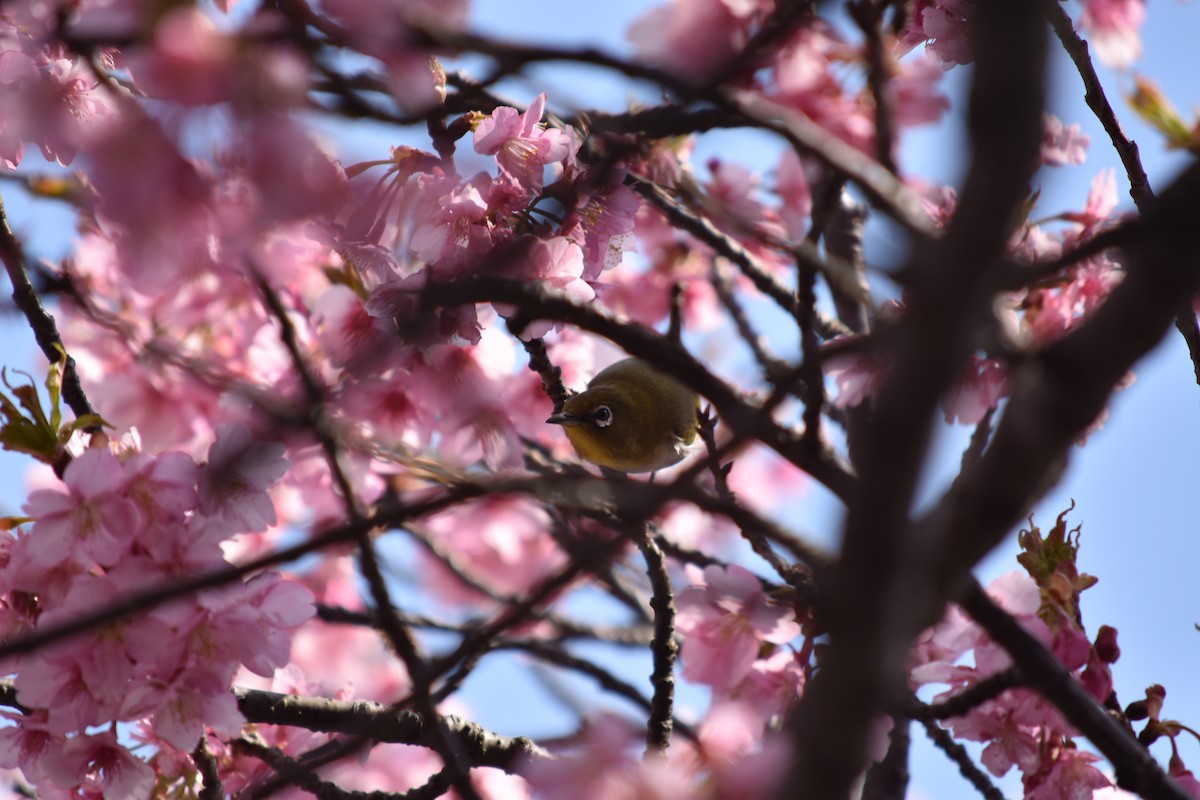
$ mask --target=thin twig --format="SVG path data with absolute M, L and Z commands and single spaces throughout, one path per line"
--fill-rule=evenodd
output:
M 987 800 L 1005 800 L 1003 795 L 995 786 L 990 779 L 974 762 L 963 746 L 954 740 L 952 736 L 933 720 L 921 722 L 930 740 L 954 762 L 965 779 Z
M 77 418 L 95 413 L 82 388 L 73 358 L 68 355 L 52 315 L 45 310 L 30 280 L 26 259 L 23 248 L 10 227 L 6 214 L 2 197 L 0 197 L 0 254 L 13 287 L 12 300 L 25 316 L 43 353 L 50 363 L 58 363 L 65 355 L 66 361 L 63 368 L 62 396 Z

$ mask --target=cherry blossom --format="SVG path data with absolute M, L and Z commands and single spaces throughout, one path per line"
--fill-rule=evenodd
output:
M 799 626 L 790 616 L 789 609 L 769 604 L 756 576 L 740 566 L 732 565 L 726 569 L 707 566 L 701 575 L 693 575 L 694 585 L 679 594 L 676 624 L 683 637 L 683 672 L 687 679 L 722 689 L 736 685 L 748 674 L 763 642 L 783 644 L 799 635 Z

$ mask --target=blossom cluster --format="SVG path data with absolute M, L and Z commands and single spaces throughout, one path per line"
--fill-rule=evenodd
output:
M 24 711 L 19 726 L 0 729 L 5 768 L 19 767 L 29 780 L 46 784 L 46 793 L 84 787 L 111 797 L 146 797 L 157 779 L 153 769 L 130 752 L 115 724 L 143 722 L 145 731 L 160 747 L 190 753 L 208 730 L 223 736 L 236 736 L 245 721 L 228 689 L 239 666 L 266 677 L 289 662 L 290 630 L 312 616 L 311 595 L 303 586 L 263 571 L 246 580 L 236 578 L 222 586 L 154 605 L 141 614 L 104 621 L 84 634 L 5 661 Z M 71 460 L 57 485 L 32 491 L 24 509 L 33 524 L 3 537 L 3 628 L 8 638 L 49 630 L 112 605 L 131 591 L 158 589 L 173 582 L 230 568 L 220 544 L 238 534 L 258 532 L 276 521 L 267 490 L 287 469 L 282 446 L 253 441 L 245 427 L 222 426 L 202 466 L 180 451 L 149 455 L 132 448 L 92 447 Z

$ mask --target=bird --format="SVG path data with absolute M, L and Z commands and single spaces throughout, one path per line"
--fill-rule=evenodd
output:
M 696 441 L 699 428 L 699 394 L 640 358 L 629 357 L 610 365 L 594 376 L 585 390 L 567 398 L 560 409 L 547 419 L 547 423 L 560 425 L 581 458 L 600 467 L 624 473 L 654 472 L 679 462 L 689 453 Z

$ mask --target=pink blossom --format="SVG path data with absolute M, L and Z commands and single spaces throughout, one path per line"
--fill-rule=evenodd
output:
M 595 299 L 596 293 L 592 286 L 582 279 L 584 264 L 583 252 L 579 245 L 563 237 L 556 237 L 548 240 L 535 238 L 529 243 L 525 257 L 521 259 L 523 275 L 542 281 L 574 300 L 585 303 Z M 561 323 L 546 321 L 535 321 L 524 329 L 519 336 L 525 340 L 542 337 L 551 331 L 562 327 Z M 512 316 L 517 309 L 496 304 L 496 311 L 504 316 Z
M 531 589 L 565 565 L 565 555 L 555 543 L 550 533 L 551 520 L 541 505 L 521 496 L 495 496 L 460 505 L 431 517 L 427 523 L 430 538 L 437 548 L 450 554 L 459 568 L 473 579 L 500 595 L 515 596 Z M 429 589 L 450 602 L 477 604 L 481 599 L 478 593 L 464 586 L 455 578 L 446 574 L 435 559 L 426 558 L 429 567 L 422 576 Z
M 833 403 L 839 408 L 849 408 L 860 404 L 876 394 L 888 372 L 887 367 L 877 358 L 868 353 L 849 352 L 844 354 L 836 354 L 824 360 L 825 373 L 834 380 L 837 387 L 837 393 Z
M 499 107 L 488 117 L 479 122 L 475 128 L 475 149 L 478 153 L 495 156 L 501 170 L 512 177 L 530 194 L 536 195 L 541 192 L 543 184 L 543 170 L 545 165 L 562 160 L 567 154 L 571 139 L 561 131 L 547 128 L 540 122 L 544 109 L 547 94 L 538 94 L 523 115 L 509 107 Z
M 1173 753 L 1169 765 L 1169 775 L 1180 787 L 1194 798 L 1200 798 L 1200 782 L 1179 757 L 1177 753 Z
M 769 11 L 771 4 L 758 0 L 671 0 L 665 5 L 656 7 L 634 22 L 626 34 L 639 58 L 685 76 L 699 80 L 710 78 L 717 74 L 748 41 L 751 25 Z
M 755 714 L 764 725 L 784 715 L 799 697 L 806 682 L 804 670 L 795 653 L 788 650 L 781 650 L 767 658 L 755 660 L 743 680 L 730 691 L 730 697 Z
M 919 44 L 925 43 L 927 51 L 937 58 L 945 70 L 960 64 L 970 64 L 973 60 L 969 31 L 972 9 L 971 0 L 917 0 L 913 7 L 904 32 L 897 46 L 900 53 L 906 53 Z
M 1078 123 L 1067 125 L 1052 114 L 1043 113 L 1043 137 L 1040 156 L 1041 163 L 1050 166 L 1062 166 L 1068 164 L 1081 164 L 1085 160 L 1087 148 L 1090 144 L 1090 136 L 1082 132 Z
M 803 161 L 793 148 L 785 148 L 781 154 L 776 171 L 776 192 L 780 198 L 779 216 L 788 237 L 794 240 L 798 240 L 805 236 L 811 223 L 812 200 L 810 187 L 815 181 L 816 176 L 812 174 L 816 170 L 811 159 Z
M 44 66 L 43 80 L 36 95 L 27 99 L 28 104 L 36 109 L 36 118 L 26 136 L 37 142 L 47 161 L 56 161 L 64 166 L 70 166 L 81 147 L 96 131 L 115 118 L 117 106 L 110 88 L 101 84 L 87 60 L 79 56 L 67 57 L 66 53 L 48 52 L 40 59 Z M 111 62 L 111 55 L 100 53 L 99 63 Z
M 602 272 L 619 264 L 626 246 L 631 239 L 636 215 L 641 203 L 636 194 L 621 182 L 624 176 L 619 170 L 610 169 L 605 184 L 589 191 L 581 191 L 575 207 L 564 220 L 559 234 L 576 243 L 583 249 L 584 257 L 583 279 L 590 282 L 598 279 Z
M 1036 730 L 1018 725 L 1012 720 L 1010 711 L 998 701 L 990 701 L 973 709 L 964 716 L 952 718 L 949 724 L 957 738 L 986 743 L 981 759 L 985 768 L 997 777 L 1003 776 L 1015 765 L 1025 774 L 1035 773 L 1041 762 L 1039 739 Z
M 1110 218 L 1117 206 L 1115 172 L 1112 168 L 1102 170 L 1093 177 L 1083 212 L 1070 212 L 1063 214 L 1063 218 L 1076 222 L 1084 226 L 1085 232 L 1110 221 Z
M 237 532 L 259 532 L 277 521 L 274 506 L 266 490 L 285 474 L 288 468 L 283 446 L 276 443 L 253 441 L 249 429 L 239 424 L 226 424 L 217 429 L 215 441 L 209 451 L 208 460 L 201 471 L 199 487 L 199 511 L 209 516 L 219 516 L 238 528 Z
M 989 410 L 994 409 L 1002 398 L 1008 394 L 1007 369 L 1004 364 L 993 359 L 985 359 L 973 354 L 956 384 L 942 400 L 941 404 L 947 423 L 960 422 L 966 425 L 977 425 Z
M 364 435 L 386 447 L 405 446 L 417 450 L 423 449 L 430 444 L 438 409 L 429 399 L 415 392 L 407 384 L 407 372 L 395 370 L 348 384 L 336 400 L 336 406 L 341 416 L 359 426 Z
M 340 367 L 372 367 L 390 352 L 387 320 L 371 314 L 359 296 L 349 286 L 339 285 L 328 286 L 312 305 L 312 316 L 318 339 L 333 365 Z
M 203 638 L 193 640 L 210 645 L 218 656 L 223 655 L 240 663 L 256 674 L 268 676 L 288 662 L 290 650 L 290 630 L 313 616 L 312 594 L 298 582 L 282 579 L 277 573 L 265 572 L 257 575 L 243 586 L 206 594 L 201 601 L 205 614 Z
M 65 737 L 51 732 L 47 723 L 47 712 L 43 710 L 31 710 L 21 715 L 8 712 L 0 712 L 0 718 L 12 723 L 0 728 L 0 769 L 22 769 L 27 775 L 41 772 L 41 760 L 48 755 L 57 755 L 66 741 Z
M 480 190 L 483 176 L 471 182 L 457 186 L 413 215 L 415 224 L 411 245 L 414 255 L 443 272 L 453 274 L 486 253 L 492 246 L 491 227 L 487 219 L 488 207 Z
M 773 100 L 800 111 L 850 145 L 870 154 L 874 140 L 874 121 L 865 95 L 851 96 L 844 90 L 834 68 L 838 63 L 857 58 L 857 53 L 845 43 L 832 27 L 819 23 L 813 23 L 798 28 L 790 40 L 773 55 L 775 90 L 770 95 Z
M 1112 782 L 1093 764 L 1101 759 L 1092 753 L 1071 748 L 1062 748 L 1054 759 L 1047 773 L 1038 775 L 1034 781 L 1027 776 L 1025 782 L 1025 800 L 1092 800 L 1094 790 L 1108 788 Z
M 1079 25 L 1089 33 L 1091 47 L 1103 64 L 1117 69 L 1130 67 L 1141 56 L 1142 48 L 1139 30 L 1145 20 L 1145 0 L 1082 0 L 1083 13 Z
M 216 103 L 227 99 L 238 45 L 232 37 L 219 31 L 211 18 L 199 8 L 185 6 L 175 8 L 162 15 L 154 29 L 153 49 L 148 53 L 132 53 L 129 68 L 139 87 L 153 96 L 169 98 L 182 103 L 197 105 Z
M 770 604 L 757 578 L 747 570 L 732 564 L 728 569 L 712 566 L 705 568 L 702 576 L 692 576 L 700 582 L 678 594 L 676 626 L 683 637 L 683 674 L 688 679 L 720 689 L 727 689 L 741 682 L 750 670 L 763 642 L 784 644 L 801 632 L 790 609 Z
M 238 708 L 236 699 L 230 690 L 228 677 L 224 672 L 201 666 L 181 670 L 164 686 L 154 689 L 152 724 L 155 732 L 165 741 L 180 750 L 187 752 L 194 748 L 207 728 L 216 734 L 228 737 L 237 736 L 246 721 Z M 135 693 L 128 698 L 131 703 L 139 701 Z
M 115 732 L 107 731 L 95 735 L 82 734 L 67 741 L 60 752 L 44 759 L 46 772 L 58 785 L 67 788 L 80 784 L 90 776 L 99 778 L 105 800 L 122 800 L 129 798 L 151 796 L 155 777 L 153 769 L 119 744 Z
M 939 92 L 939 84 L 945 72 L 929 54 L 899 62 L 899 72 L 887 85 L 896 124 L 901 127 L 914 127 L 938 122 L 951 105 L 949 99 Z
M 112 453 L 104 449 L 90 449 L 69 464 L 62 477 L 67 490 L 39 490 L 32 493 L 24 507 L 25 513 L 36 520 L 31 536 L 35 537 L 30 553 L 35 564 L 45 567 L 70 559 L 89 558 L 104 566 L 115 564 L 124 556 L 130 544 L 145 524 L 145 520 L 138 508 L 126 495 L 126 479 L 120 464 Z
M 124 463 L 124 470 L 127 477 L 126 496 L 138 505 L 145 519 L 156 524 L 181 521 L 187 513 L 195 508 L 197 501 L 196 485 L 199 475 L 199 468 L 189 454 L 178 452 L 166 452 L 155 456 L 139 453 L 132 454 Z
M 291 653 L 292 662 L 315 687 L 345 687 L 340 690 L 350 698 L 362 698 L 385 702 L 403 694 L 412 687 L 402 664 L 382 642 L 376 633 L 369 630 L 317 622 L 299 627 L 293 637 Z

